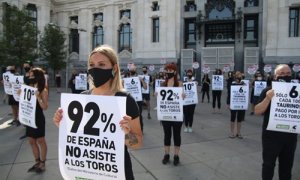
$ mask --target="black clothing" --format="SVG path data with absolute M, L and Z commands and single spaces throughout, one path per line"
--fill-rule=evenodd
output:
M 196 105 L 197 104 L 192 104 L 190 105 L 184 105 L 183 108 L 184 118 L 185 126 L 188 127 L 192 127 L 193 123 L 194 112 Z
M 220 90 L 213 90 L 212 93 L 213 98 L 212 107 L 215 108 L 216 106 L 216 102 L 217 100 L 218 109 L 222 108 L 221 107 L 221 99 L 222 91 Z
M 56 76 L 55 79 L 56 83 L 56 87 L 60 88 L 61 86 L 61 76 Z
M 262 142 L 263 150 L 262 154 L 263 158 L 262 171 L 262 176 L 263 180 L 272 180 L 274 173 L 274 169 L 277 157 L 278 157 L 279 161 L 279 169 L 278 167 L 279 175 L 279 180 L 291 180 L 291 174 L 294 158 L 294 154 L 296 149 L 297 143 L 297 134 L 284 132 L 272 131 L 266 129 L 269 121 L 271 102 L 270 101 L 269 105 L 264 114 L 264 117 L 262 133 Z M 267 87 L 261 93 L 259 102 L 263 101 L 266 96 L 267 91 L 271 89 L 271 87 Z
M 171 145 L 171 141 L 172 131 L 173 130 L 174 147 L 175 146 L 180 146 L 181 144 L 181 132 L 182 122 L 166 121 L 162 121 L 163 128 L 164 132 L 164 144 L 165 146 L 169 146 Z
M 8 104 L 10 105 L 14 105 L 18 106 L 19 104 L 19 102 L 14 99 L 13 95 L 8 95 Z
M 37 139 L 38 138 L 45 137 L 45 117 L 42 109 L 39 104 L 38 100 L 37 99 L 36 105 L 35 118 L 35 122 L 37 127 L 36 129 L 28 126 L 26 126 L 26 136 L 29 137 Z
M 231 122 L 235 122 L 235 119 L 238 121 L 236 122 L 240 122 L 244 121 L 245 117 L 245 110 L 231 110 L 230 108 L 231 114 Z M 231 91 L 231 86 L 238 85 L 243 85 L 244 83 L 242 80 L 241 83 L 238 84 L 232 81 L 230 81 L 228 85 L 228 89 L 229 87 L 228 92 L 227 101 L 227 105 L 230 105 Z
M 129 93 L 123 92 L 118 92 L 114 95 L 117 96 L 126 96 L 126 115 L 131 116 L 133 120 L 134 119 L 136 118 L 140 115 L 139 113 L 139 109 L 137 104 L 134 99 Z M 129 153 L 128 152 L 127 146 L 125 144 L 124 153 L 125 153 L 124 160 L 125 174 L 126 180 L 134 180 L 134 177 L 132 169 L 132 165 Z M 82 94 L 91 94 L 92 90 L 88 90 L 81 93 Z

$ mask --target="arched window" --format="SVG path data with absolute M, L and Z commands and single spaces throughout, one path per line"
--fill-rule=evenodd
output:
M 95 24 L 93 32 L 93 48 L 97 47 L 97 46 L 105 44 L 104 43 L 104 30 L 102 25 L 101 25 L 103 21 L 103 13 L 96 13 L 98 14 L 94 14 L 94 22 Z
M 130 24 L 123 24 L 120 26 L 119 37 L 119 51 L 126 50 L 131 51 L 132 49 L 132 35 L 131 28 Z
M 244 7 L 254 7 L 258 6 L 259 2 L 258 4 L 258 0 L 245 0 L 244 5 Z
M 97 47 L 97 46 L 105 44 L 104 43 L 104 34 L 103 27 L 101 26 L 97 27 L 94 27 L 93 38 L 93 48 Z

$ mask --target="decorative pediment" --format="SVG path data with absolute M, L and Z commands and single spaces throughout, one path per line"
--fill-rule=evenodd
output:
M 78 29 L 78 23 L 77 25 L 76 21 L 72 20 L 69 26 L 71 29 Z
M 123 50 L 119 53 L 119 57 L 122 58 L 131 58 L 132 57 L 132 53 L 130 51 L 126 50 Z
M 78 61 L 79 59 L 79 54 L 77 52 L 73 52 L 69 54 L 69 61 Z
M 125 15 L 123 15 L 119 22 L 121 24 L 130 24 L 131 22 L 131 20 Z
M 93 26 L 100 27 L 98 26 L 103 26 L 103 22 L 101 20 L 98 19 L 94 20 L 93 25 Z

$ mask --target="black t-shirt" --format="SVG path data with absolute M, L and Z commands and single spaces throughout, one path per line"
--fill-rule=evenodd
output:
M 293 133 L 282 132 L 276 131 L 267 130 L 267 127 L 269 122 L 270 112 L 271 102 L 270 102 L 265 112 L 264 111 L 263 128 L 263 135 L 264 137 L 281 138 L 279 139 L 286 138 L 297 138 L 297 134 Z M 268 91 L 272 88 L 270 87 L 266 87 L 261 93 L 259 100 L 259 103 L 263 101 L 266 96 L 267 91 Z

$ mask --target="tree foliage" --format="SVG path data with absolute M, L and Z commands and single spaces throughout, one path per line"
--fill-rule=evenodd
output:
M 49 67 L 53 69 L 55 71 L 60 70 L 65 67 L 66 63 L 65 64 L 66 52 L 65 48 L 66 49 L 64 44 L 66 39 L 64 34 L 57 26 L 48 24 L 50 25 L 45 26 L 43 35 L 40 39 L 40 54 L 42 58 L 48 62 Z
M 30 16 L 29 15 L 28 11 L 24 8 L 21 10 L 14 6 L 10 6 L 6 5 L 5 8 L 3 17 L 2 21 L 3 27 L 3 35 L 0 40 L 0 51 L 1 51 L 0 55 L 1 65 L 15 65 L 20 67 L 24 62 L 29 60 L 34 61 L 37 57 L 37 39 L 38 31 L 36 25 L 34 25 Z

